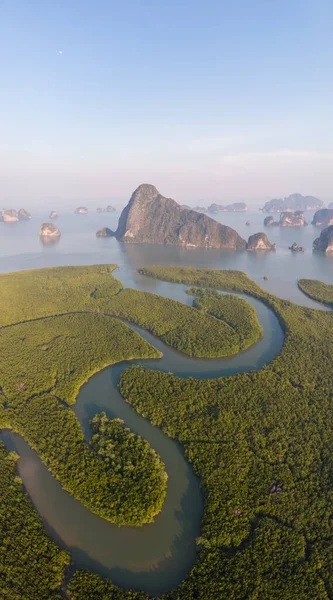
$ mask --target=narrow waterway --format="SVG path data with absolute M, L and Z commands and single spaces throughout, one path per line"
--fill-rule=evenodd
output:
M 81 389 L 74 409 L 88 440 L 90 435 L 89 418 L 104 410 L 109 416 L 122 418 L 130 429 L 145 438 L 160 455 L 165 464 L 168 475 L 168 488 L 166 500 L 162 511 L 152 524 L 137 528 L 124 527 L 119 528 L 92 514 L 64 490 L 42 463 L 37 455 L 19 435 L 6 431 L 1 434 L 1 438 L 9 449 L 14 449 L 19 453 L 18 469 L 26 489 L 52 538 L 62 547 L 69 551 L 76 567 L 85 567 L 100 574 L 111 578 L 116 585 L 127 588 L 133 587 L 142 589 L 153 595 L 158 595 L 173 588 L 184 578 L 194 562 L 196 551 L 196 537 L 200 535 L 200 525 L 203 509 L 203 504 L 199 481 L 185 457 L 181 445 L 168 437 L 138 414 L 119 394 L 118 386 L 121 372 L 130 365 L 140 364 L 150 368 L 173 373 L 181 377 L 212 378 L 258 369 L 272 360 L 281 349 L 283 342 L 283 334 L 275 314 L 261 302 L 247 298 L 255 307 L 264 333 L 259 342 L 245 352 L 228 359 L 193 359 L 185 356 L 167 346 L 157 338 L 137 327 L 131 326 L 164 354 L 162 359 L 124 362 L 105 369 L 92 377 Z M 164 284 L 168 297 L 192 304 L 192 298 L 185 294 L 185 287 L 174 284 Z

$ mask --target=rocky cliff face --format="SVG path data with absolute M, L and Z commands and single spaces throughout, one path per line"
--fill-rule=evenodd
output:
M 250 250 L 271 250 L 275 249 L 275 244 L 272 244 L 269 240 L 266 234 L 262 232 L 259 232 L 249 237 L 247 245 L 247 249 Z
M 305 219 L 303 211 L 295 211 L 294 213 L 290 211 L 285 212 L 281 213 L 280 220 L 280 224 L 279 222 L 280 227 L 301 227 L 306 225 Z
M 270 201 L 265 203 L 263 210 L 265 212 L 278 212 L 300 210 L 304 211 L 307 210 L 317 210 L 323 206 L 323 202 L 317 198 L 312 196 L 303 196 L 302 194 L 296 193 L 284 198 L 273 199 Z
M 333 209 L 322 209 L 317 211 L 314 215 L 312 222 L 313 225 L 320 226 L 324 225 L 325 226 L 333 225 Z
M 59 237 L 61 234 L 59 229 L 52 223 L 44 223 L 41 225 L 40 232 L 40 236 L 45 237 Z
M 121 213 L 117 231 L 113 234 L 120 240 L 131 242 L 137 242 L 154 243 L 190 247 L 227 248 L 242 249 L 246 248 L 246 242 L 232 229 L 217 222 L 206 215 L 197 212 L 193 210 L 182 207 L 173 200 L 162 196 L 153 185 L 144 184 L 139 186 L 132 196 L 128 204 Z
M 323 230 L 318 238 L 314 240 L 313 247 L 316 250 L 332 254 L 333 252 L 333 225 L 330 226 Z

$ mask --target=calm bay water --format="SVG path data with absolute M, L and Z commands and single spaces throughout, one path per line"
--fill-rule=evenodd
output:
M 17 450 L 21 457 L 18 468 L 26 488 L 48 531 L 56 542 L 70 551 L 76 566 L 83 566 L 110 577 L 118 586 L 143 588 L 152 594 L 159 594 L 177 585 L 185 575 L 195 560 L 195 539 L 200 533 L 200 522 L 203 506 L 198 480 L 184 457 L 182 447 L 136 413 L 120 396 L 118 386 L 120 374 L 130 363 L 123 363 L 103 370 L 90 379 L 80 392 L 75 411 L 89 439 L 89 419 L 102 409 L 110 415 L 123 418 L 131 429 L 146 438 L 162 457 L 169 476 L 167 497 L 164 508 L 153 524 L 140 528 L 117 528 L 93 515 L 65 492 L 43 465 L 34 451 L 17 435 L 5 431 L 1 436 L 9 447 Z M 145 265 L 158 264 L 243 270 L 271 292 L 304 305 L 321 308 L 298 291 L 296 283 L 299 277 L 311 277 L 333 282 L 333 258 L 311 252 L 312 242 L 319 232 L 311 226 L 297 230 L 273 228 L 266 231 L 270 238 L 277 243 L 277 252 L 257 253 L 174 248 L 155 245 L 122 244 L 113 239 L 96 238 L 95 230 L 103 226 L 116 228 L 118 215 L 63 215 L 57 222 L 62 232 L 62 238 L 54 245 L 42 246 L 38 234 L 41 218 L 35 217 L 29 222 L 12 225 L 0 224 L 0 272 L 63 265 L 106 263 L 116 263 L 120 266 L 116 274 L 126 286 L 153 292 L 191 304 L 193 299 L 185 293 L 185 286 L 152 280 L 138 275 L 137 268 Z M 163 351 L 163 359 L 150 361 L 134 361 L 150 368 L 173 372 L 182 377 L 213 377 L 261 368 L 280 351 L 283 341 L 282 332 L 275 316 L 269 309 L 256 300 L 252 300 L 264 330 L 264 336 L 255 346 L 231 359 L 203 360 L 190 359 L 169 348 L 148 333 L 136 328 L 149 341 Z M 261 230 L 264 216 L 260 213 L 246 214 L 223 214 L 223 221 L 236 228 L 243 237 Z M 306 253 L 292 254 L 287 248 L 294 240 L 306 247 Z M 251 220 L 251 228 L 245 225 L 246 220 Z M 268 276 L 268 282 L 263 281 L 264 274 Z
M 30 221 L 13 224 L 0 223 L 0 273 L 49 266 L 103 263 L 117 263 L 120 268 L 117 274 L 127 287 L 132 286 L 158 292 L 160 283 L 144 279 L 135 272 L 140 266 L 156 264 L 177 265 L 223 269 L 238 269 L 244 271 L 271 292 L 300 303 L 314 305 L 297 290 L 296 281 L 301 277 L 315 278 L 328 282 L 333 282 L 333 257 L 320 253 L 312 253 L 312 242 L 320 234 L 320 229 L 309 225 L 303 228 L 263 228 L 264 214 L 258 211 L 245 213 L 224 213 L 218 217 L 220 221 L 233 227 L 245 238 L 258 231 L 265 231 L 271 241 L 277 244 L 277 252 L 256 252 L 204 249 L 188 249 L 145 244 L 123 244 L 112 238 L 96 238 L 95 231 L 105 225 L 116 230 L 119 213 L 105 214 L 89 213 L 85 215 L 65 214 L 59 217 L 56 222 L 63 234 L 57 244 L 44 246 L 41 242 L 38 234 L 41 221 L 47 220 L 43 214 L 34 216 Z M 293 253 L 287 248 L 295 241 L 306 248 L 304 253 Z M 311 223 L 313 213 L 306 213 L 306 220 Z M 248 219 L 251 223 L 250 228 L 244 224 Z M 268 277 L 268 282 L 263 281 L 264 274 Z

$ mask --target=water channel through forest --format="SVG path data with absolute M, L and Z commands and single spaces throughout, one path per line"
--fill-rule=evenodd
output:
M 173 588 L 184 578 L 194 562 L 196 553 L 196 539 L 200 534 L 200 524 L 203 511 L 203 502 L 199 481 L 185 457 L 182 446 L 137 413 L 120 395 L 118 387 L 120 376 L 123 370 L 134 364 L 139 364 L 148 368 L 172 373 L 180 377 L 212 378 L 260 369 L 279 353 L 283 344 L 283 333 L 275 314 L 260 301 L 245 297 L 256 309 L 263 332 L 262 338 L 253 346 L 246 351 L 228 359 L 198 359 L 190 358 L 174 350 L 149 333 L 136 326 L 129 325 L 163 353 L 162 359 L 123 362 L 104 369 L 92 377 L 80 390 L 74 410 L 88 440 L 90 435 L 89 420 L 98 412 L 105 411 L 109 416 L 121 418 L 131 430 L 145 438 L 160 455 L 165 464 L 168 475 L 168 489 L 163 509 L 152 524 L 141 527 L 117 527 L 91 513 L 64 490 L 43 464 L 34 450 L 18 435 L 7 430 L 2 432 L 1 437 L 8 449 L 17 451 L 20 456 L 18 470 L 27 491 L 47 530 L 54 541 L 71 553 L 75 568 L 84 567 L 112 579 L 113 583 L 122 587 L 143 589 L 152 595 L 158 595 Z M 190 305 L 194 299 L 187 295 L 185 286 L 168 283 L 157 292 Z

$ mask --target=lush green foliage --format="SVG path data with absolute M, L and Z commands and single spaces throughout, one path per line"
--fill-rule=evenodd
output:
M 49 316 L 80 312 L 92 312 L 117 315 L 147 329 L 162 339 L 167 344 L 191 356 L 204 357 L 222 357 L 237 353 L 241 346 L 235 330 L 222 320 L 218 322 L 208 314 L 201 313 L 173 300 L 131 289 L 122 290 L 122 283 L 111 274 L 116 265 L 94 265 L 96 266 L 52 268 L 0 275 L 0 302 L 2 309 L 0 317 L 0 327 Z
M 161 354 L 135 332 L 116 319 L 96 314 L 71 314 L 19 324 L 0 330 L 0 374 L 3 408 L 0 414 L 2 425 L 10 427 L 21 434 L 36 451 L 49 469 L 65 488 L 93 512 L 119 525 L 138 525 L 152 521 L 161 508 L 165 494 L 165 477 L 157 472 L 158 459 L 152 451 L 141 465 L 137 463 L 130 477 L 126 471 L 110 467 L 109 461 L 102 459 L 102 455 L 85 443 L 83 433 L 74 413 L 65 403 L 74 403 L 79 388 L 93 373 L 109 364 L 131 358 L 157 357 Z M 142 459 L 143 450 L 135 435 L 132 442 Z M 155 471 L 151 471 L 154 463 Z
M 0 321 L 0 326 L 46 316 L 82 310 L 99 310 L 99 302 L 108 297 L 119 292 L 122 288 L 122 283 L 111 274 L 117 265 L 95 265 L 91 266 L 59 267 L 17 272 L 0 275 L 0 304 L 1 308 Z
M 110 364 L 133 358 L 160 357 L 161 353 L 154 348 L 137 333 L 118 320 L 104 315 L 79 313 L 47 318 L 0 329 L 0 382 L 6 396 L 10 397 L 12 405 L 44 393 L 53 393 L 64 402 L 73 404 L 80 388 L 95 372 Z
M 332 457 L 333 435 L 332 386 L 333 342 L 333 314 L 300 307 L 267 294 L 255 285 L 254 294 L 274 308 L 286 331 L 285 345 L 280 355 L 261 371 L 213 380 L 180 379 L 172 375 L 134 367 L 124 372 L 121 379 L 121 391 L 126 399 L 169 435 L 178 439 L 184 444 L 185 452 L 202 481 L 205 498 L 205 510 L 198 547 L 198 559 L 190 574 L 176 591 L 162 597 L 172 600 L 258 599 L 262 600 L 327 599 L 333 597 L 333 468 Z M 243 277 L 234 275 L 238 291 L 250 292 L 248 284 L 241 290 Z M 186 283 L 192 284 L 188 276 Z
M 327 284 L 317 280 L 303 279 L 299 279 L 298 284 L 299 288 L 308 296 L 314 300 L 328 305 L 329 306 L 333 307 L 333 285 Z
M 243 272 L 232 270 L 228 270 L 222 271 L 210 269 L 198 269 L 187 267 L 165 266 L 153 266 L 139 269 L 139 272 L 144 275 L 158 279 L 178 283 L 182 283 L 186 285 L 197 286 L 209 288 L 209 287 L 228 291 L 247 293 L 255 296 L 257 293 L 261 295 L 261 288 Z
M 103 579 L 92 573 L 86 570 L 77 570 L 74 574 L 69 583 L 67 589 L 70 600 L 149 600 L 148 595 L 143 592 L 128 590 L 122 590 L 113 585 L 110 581 Z
M 151 519 L 160 511 L 165 497 L 167 476 L 164 465 L 158 455 L 143 438 L 131 432 L 120 419 L 112 419 L 102 413 L 95 416 L 91 422 L 93 435 L 90 444 L 93 451 L 103 459 L 103 464 L 107 472 L 112 472 L 115 478 L 113 488 L 117 487 L 122 493 L 122 503 L 128 505 L 128 511 L 139 504 L 143 514 L 151 512 Z
M 4 445 L 0 442 L 0 484 L 1 488 L 0 501 L 0 598 L 10 600 L 60 600 L 61 596 L 59 592 L 64 575 L 64 571 L 70 560 L 69 555 L 65 552 L 60 550 L 48 537 L 45 531 L 41 520 L 32 506 L 26 493 L 24 492 L 20 478 L 16 475 L 15 464 L 17 456 L 13 453 L 8 453 Z
M 202 357 L 221 357 L 237 353 L 239 349 L 239 337 L 232 327 L 225 322 L 220 321 L 209 315 L 178 302 L 152 294 L 126 288 L 122 293 L 109 299 L 108 309 L 114 314 L 143 327 L 159 337 L 166 343 L 180 351 L 191 356 Z
M 211 380 L 181 379 L 170 374 L 134 367 L 126 370 L 121 377 L 121 392 L 127 400 L 167 434 L 180 440 L 196 472 L 200 476 L 205 499 L 205 509 L 196 563 L 186 579 L 176 590 L 163 596 L 163 600 L 325 600 L 333 598 L 333 419 L 332 402 L 333 314 L 297 306 L 266 293 L 243 273 L 161 267 L 144 270 L 148 274 L 192 285 L 244 292 L 259 298 L 275 311 L 286 333 L 283 351 L 262 371 Z M 73 401 L 79 381 L 108 361 L 117 353 L 117 361 L 133 346 L 122 330 L 113 329 L 117 340 L 112 347 L 111 333 L 106 324 L 115 320 L 101 315 L 75 315 L 44 320 L 39 335 L 38 322 L 0 330 L 0 365 L 10 365 L 14 379 L 7 376 L 8 368 L 0 371 L 0 383 L 4 389 L 2 420 L 22 433 L 64 485 L 73 485 L 73 492 L 89 506 L 95 501 L 106 507 L 108 482 L 119 473 L 141 446 L 141 439 L 129 437 L 128 430 L 99 415 L 92 424 L 96 429 L 91 448 L 84 443 L 81 431 L 72 412 L 62 400 Z M 154 296 L 129 290 L 111 298 L 102 299 L 104 308 L 113 306 L 113 312 L 153 330 L 162 337 L 170 330 L 162 330 L 162 319 L 173 311 Z M 91 573 L 80 570 L 73 575 L 68 587 L 71 600 L 147 600 L 147 594 L 124 591 Z M 224 319 L 220 321 L 192 308 L 193 313 L 224 325 L 228 322 L 229 305 L 217 305 L 214 294 L 200 293 L 198 307 Z M 55 377 L 72 362 L 75 373 L 72 380 L 67 370 L 68 384 Z M 91 327 L 101 336 L 101 351 L 99 355 L 89 333 Z M 243 307 L 239 306 L 238 329 L 245 331 Z M 137 338 L 138 354 L 153 352 L 149 345 L 144 346 Z M 78 490 L 67 472 L 66 460 L 78 479 Z M 109 445 L 120 439 L 115 458 Z M 86 326 L 74 323 L 76 318 L 90 321 Z M 147 450 L 148 465 L 155 456 L 151 450 Z M 194 317 L 188 317 L 194 332 L 197 325 Z M 31 363 L 31 375 L 26 367 L 28 356 Z M 118 515 L 122 507 L 111 505 Z M 66 339 L 55 339 L 59 331 Z M 180 310 L 178 317 L 184 327 L 183 317 Z M 54 359 L 57 371 L 51 370 Z M 32 335 L 30 325 L 38 331 Z
M 239 349 L 244 350 L 256 342 L 262 334 L 262 329 L 258 320 L 256 311 L 253 306 L 243 299 L 231 294 L 223 295 L 214 290 L 207 290 L 200 288 L 191 288 L 188 292 L 196 297 L 193 303 L 194 307 L 207 313 L 223 321 L 232 327 L 239 338 Z

